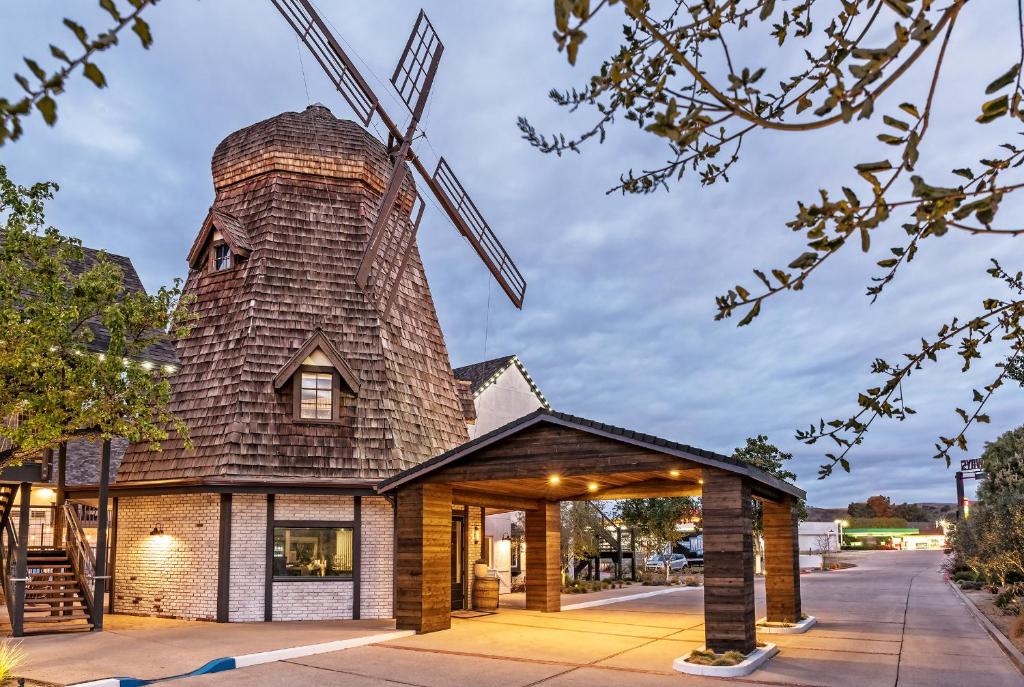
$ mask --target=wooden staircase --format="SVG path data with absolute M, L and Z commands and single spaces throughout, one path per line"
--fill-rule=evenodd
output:
M 29 579 L 26 583 L 24 623 L 24 634 L 32 634 L 92 629 L 88 603 L 66 551 L 61 549 L 29 550 L 27 559 L 28 575 Z

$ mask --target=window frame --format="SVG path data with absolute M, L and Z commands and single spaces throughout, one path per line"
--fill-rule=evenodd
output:
M 267 568 L 270 572 L 270 582 L 275 583 L 302 582 L 340 582 L 355 583 L 359 581 L 360 539 L 361 534 L 358 525 L 354 520 L 340 521 L 284 520 L 272 520 L 270 527 L 271 544 L 268 548 L 268 558 L 266 562 Z M 277 576 L 274 572 L 274 546 L 273 541 L 276 537 L 277 528 L 312 529 L 350 529 L 352 533 L 352 573 L 348 576 Z
M 315 424 L 332 425 L 341 423 L 340 412 L 341 379 L 339 373 L 334 367 L 330 366 L 300 365 L 294 374 L 292 382 L 293 396 L 293 416 L 295 422 L 306 424 Z M 302 408 L 301 404 L 302 378 L 303 373 L 330 373 L 332 377 L 331 419 L 303 418 L 301 412 Z
M 212 242 L 210 250 L 210 265 L 212 272 L 216 273 L 227 272 L 234 268 L 236 264 L 235 255 L 230 246 L 225 240 L 222 239 Z M 228 265 L 224 267 L 218 267 L 217 262 L 217 249 L 222 246 L 226 246 L 228 250 Z

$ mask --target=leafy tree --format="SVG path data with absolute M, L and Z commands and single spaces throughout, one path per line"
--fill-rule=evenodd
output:
M 615 506 L 615 516 L 620 519 L 627 525 L 636 529 L 637 539 L 635 544 L 645 558 L 656 553 L 662 553 L 671 548 L 680 537 L 677 525 L 681 522 L 691 519 L 699 513 L 699 508 L 695 500 L 689 497 L 662 497 L 658 498 L 632 499 L 618 501 Z M 666 577 L 669 573 L 669 565 L 666 561 Z
M 893 516 L 901 518 L 909 522 L 922 522 L 930 519 L 929 515 L 919 504 L 903 503 L 893 507 Z
M 888 529 L 895 528 L 905 528 L 909 525 L 905 519 L 898 517 L 863 517 L 861 518 L 854 518 L 850 520 L 848 527 L 854 529 L 871 529 L 884 528 Z
M 994 441 L 986 443 L 985 449 L 981 456 L 982 463 L 986 477 L 979 486 L 978 493 L 980 499 L 996 499 L 1009 494 L 1017 494 L 1024 495 L 1024 426 L 1003 433 Z
M 57 66 L 50 72 L 34 59 L 25 56 L 24 60 L 31 76 L 15 73 L 13 77 L 25 95 L 11 99 L 0 97 L 0 147 L 8 140 L 17 140 L 22 134 L 21 118 L 31 115 L 33 108 L 38 111 L 46 123 L 52 126 L 57 120 L 56 97 L 63 93 L 68 79 L 81 67 L 81 74 L 98 88 L 104 88 L 107 84 L 106 77 L 94 60 L 97 54 L 117 44 L 121 33 L 128 27 L 136 34 L 144 48 L 148 49 L 153 41 L 149 25 L 141 16 L 144 10 L 156 4 L 159 0 L 127 0 L 127 14 L 123 14 L 114 0 L 99 0 L 99 6 L 108 13 L 115 23 L 92 38 L 82 24 L 65 17 L 63 23 L 73 35 L 78 44 L 70 54 L 57 45 L 49 45 L 49 51 Z
M 957 522 L 950 537 L 957 559 L 971 568 L 977 574 L 998 585 L 1024 581 L 1024 494 L 1017 492 L 1007 492 L 995 497 L 990 497 L 975 506 L 970 517 Z
M 76 272 L 70 267 L 85 258 L 80 242 L 45 226 L 44 205 L 58 188 L 52 183 L 39 183 L 27 188 L 9 181 L 5 166 L 0 167 L 0 396 L 0 467 L 20 463 L 81 433 L 157 443 L 166 438 L 170 426 L 187 439 L 187 428 L 168 411 L 170 392 L 166 369 L 139 362 L 146 348 L 167 337 L 186 335 L 193 317 L 182 300 L 179 285 L 159 289 L 155 295 L 125 291 L 121 270 L 101 253 L 92 267 Z M 98 322 L 110 333 L 105 355 L 86 352 Z
M 866 503 L 876 518 L 886 518 L 895 516 L 893 506 L 889 497 L 881 495 L 877 495 L 868 498 Z
M 949 50 L 962 12 L 983 11 L 985 3 L 896 0 L 845 0 L 841 2 L 738 0 L 650 3 L 645 0 L 555 0 L 555 40 L 574 65 L 589 23 L 618 10 L 624 20 L 622 44 L 581 87 L 550 93 L 551 100 L 573 112 L 594 112 L 594 121 L 577 134 L 542 135 L 525 117 L 518 122 L 525 139 L 546 153 L 580 152 L 587 142 L 603 141 L 617 117 L 664 141 L 664 158 L 640 172 L 625 170 L 610 191 L 649 194 L 693 175 L 704 186 L 727 180 L 747 138 L 782 131 L 794 136 L 831 127 L 846 127 L 848 137 L 862 137 L 866 159 L 849 170 L 850 182 L 800 201 L 787 229 L 803 234 L 806 244 L 790 263 L 767 270 L 754 269 L 754 284 L 737 285 L 717 298 L 717 320 L 740 315 L 739 326 L 748 325 L 771 299 L 786 291 L 801 291 L 822 267 L 851 244 L 866 252 L 881 241 L 888 244 L 866 293 L 876 301 L 908 263 L 937 239 L 954 234 L 969 237 L 1023 234 L 1024 228 L 1001 226 L 999 211 L 1024 182 L 1020 177 L 1024 148 L 1002 137 L 1012 126 L 992 126 L 997 120 L 1024 119 L 1022 76 L 1024 45 L 1005 46 L 1006 63 L 979 66 L 976 81 L 942 85 L 978 102 L 975 122 L 953 122 L 943 131 L 933 110 L 943 65 L 959 47 Z M 903 389 L 911 374 L 952 354 L 960 357 L 965 372 L 986 353 L 996 361 L 990 383 L 971 392 L 971 404 L 957 409 L 958 425 L 937 440 L 935 457 L 949 462 L 952 448 L 967 450 L 966 432 L 975 423 L 989 422 L 983 409 L 1014 368 L 1006 364 L 1024 354 L 1024 277 L 994 260 L 988 272 L 995 282 L 972 313 L 948 319 L 896 361 L 877 357 L 870 367 L 879 380 L 857 396 L 857 410 L 848 416 L 816 421 L 796 436 L 810 445 L 825 438 L 838 448 L 826 455 L 818 476 L 825 478 L 838 466 L 849 472 L 849 454 L 879 418 L 903 421 L 915 412 L 904 401 Z M 993 139 L 976 151 L 977 160 L 959 159 L 947 175 L 921 171 L 947 154 L 940 138 L 961 137 L 963 126 L 984 126 Z M 759 64 L 747 57 L 772 53 Z M 1001 20 L 1022 23 L 1018 12 Z M 885 152 L 875 152 L 874 137 Z
M 603 526 L 601 515 L 590 502 L 581 501 L 577 502 L 562 502 L 560 516 L 561 546 L 561 566 L 564 574 L 570 570 L 573 561 L 591 558 L 598 552 L 598 544 L 595 534 L 596 529 Z
M 847 511 L 848 515 L 852 518 L 865 518 L 874 516 L 874 512 L 866 502 L 853 502 L 849 504 Z
M 786 463 L 793 458 L 792 454 L 784 452 L 769 442 L 766 435 L 758 435 L 753 438 L 747 438 L 745 447 L 735 449 L 733 456 L 780 479 L 791 482 L 795 482 L 797 475 L 785 467 Z M 761 544 L 763 536 L 763 507 L 758 499 L 752 499 L 752 509 L 755 555 L 758 561 L 762 561 L 763 555 Z M 800 500 L 797 505 L 798 517 L 802 520 L 807 517 L 806 505 L 804 501 Z

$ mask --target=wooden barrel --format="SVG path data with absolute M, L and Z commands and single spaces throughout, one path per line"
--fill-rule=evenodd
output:
M 472 603 L 474 610 L 481 611 L 496 611 L 498 606 L 499 579 L 491 577 L 477 577 L 474 579 L 473 590 Z

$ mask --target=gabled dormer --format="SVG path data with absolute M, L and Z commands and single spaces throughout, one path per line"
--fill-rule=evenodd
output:
M 212 206 L 188 255 L 188 261 L 191 269 L 213 273 L 231 270 L 237 265 L 248 258 L 251 252 L 251 243 L 244 225 L 234 216 Z
M 358 396 L 359 386 L 357 376 L 347 362 L 318 327 L 274 378 L 274 389 L 281 393 L 290 388 L 293 400 L 292 409 L 294 422 L 340 424 L 344 418 L 343 407 Z

